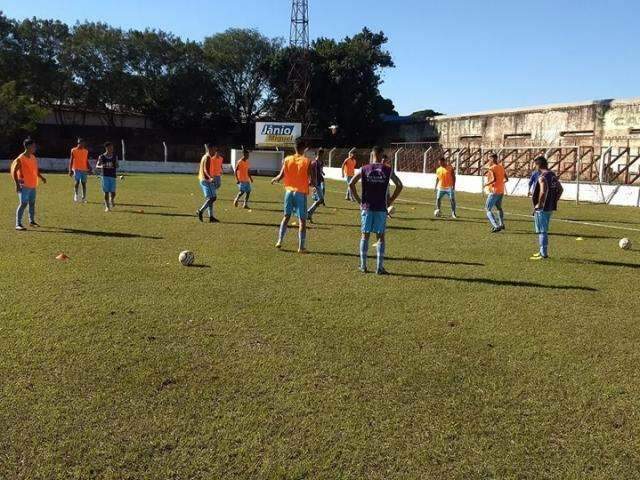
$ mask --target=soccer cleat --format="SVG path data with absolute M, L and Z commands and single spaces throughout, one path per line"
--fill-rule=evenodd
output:
M 24 226 L 20 225 L 16 225 L 15 230 L 20 231 L 25 231 L 27 230 Z
M 213 217 L 210 217 L 209 222 L 212 223 L 220 223 L 220 222 L 217 218 Z
M 501 230 L 501 228 L 499 227 L 492 227 L 490 231 L 492 233 L 499 233 Z
M 86 198 L 83 198 L 82 201 L 83 204 L 87 204 L 88 202 Z
M 310 224 L 314 224 L 314 223 L 313 219 L 311 215 L 309 215 L 308 214 L 307 219 Z
M 74 202 L 78 202 L 79 200 L 79 198 L 77 194 L 74 194 Z
M 359 270 L 360 272 L 365 274 L 369 272 L 368 271 L 367 267 L 359 267 Z
M 275 248 L 280 249 L 282 248 L 282 244 L 279 242 L 277 242 L 275 246 Z
M 245 209 L 249 210 L 251 208 L 246 204 L 244 204 L 243 207 L 243 209 Z
M 548 256 L 544 256 L 539 253 L 537 253 L 530 257 L 530 260 L 534 260 L 535 261 L 540 260 L 544 260 L 549 258 Z
M 29 225 L 32 227 L 40 227 L 40 226 L 37 222 L 33 221 L 34 222 L 30 222 Z
M 107 212 L 111 212 L 111 208 L 108 206 L 106 206 L 104 211 Z
M 308 250 L 307 250 L 303 248 L 304 249 L 298 249 L 298 253 L 301 254 L 307 254 L 309 253 Z
M 203 222 L 203 212 L 201 210 L 197 210 L 196 213 L 197 216 L 200 222 Z
M 505 231 L 506 229 L 505 225 L 502 225 L 499 227 L 500 231 Z
M 384 269 L 385 268 L 381 268 L 376 271 L 377 276 L 378 275 L 389 275 L 389 272 Z
M 234 207 L 238 207 L 239 202 L 238 198 L 235 198 L 233 203 Z
M 456 219 L 458 218 L 455 212 L 452 212 L 451 217 L 452 219 Z
M 441 212 L 440 209 L 436 209 L 434 212 L 434 216 L 437 218 L 438 218 L 441 216 Z

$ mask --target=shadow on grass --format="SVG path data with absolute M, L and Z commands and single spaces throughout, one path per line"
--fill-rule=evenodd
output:
M 226 221 L 222 220 L 221 224 L 242 225 L 248 226 L 267 227 L 277 229 L 280 227 L 280 223 L 274 223 L 252 222 L 242 222 Z M 318 226 L 318 224 L 308 224 L 308 230 L 329 230 L 329 228 L 321 226 Z M 288 229 L 298 229 L 297 225 L 288 224 Z
M 80 235 L 101 237 L 114 238 L 139 239 L 161 240 L 165 237 L 155 236 L 150 236 L 132 233 L 100 231 L 77 229 L 64 227 L 64 228 L 49 227 L 47 228 L 43 228 L 39 230 L 32 230 L 32 231 L 44 233 L 65 234 Z
M 111 213 L 123 213 L 139 215 L 144 215 L 168 217 L 187 217 L 197 219 L 197 216 L 194 214 L 179 213 L 161 212 L 140 212 L 132 210 L 115 210 Z
M 623 262 L 619 262 L 600 260 L 592 260 L 582 259 L 570 258 L 565 260 L 568 263 L 587 265 L 593 265 L 614 267 L 618 267 L 636 269 L 640 269 L 640 264 L 629 263 Z
M 419 228 L 403 226 L 391 225 L 387 225 L 386 230 L 395 230 L 418 231 L 434 231 L 434 229 L 426 228 Z M 362 225 L 358 224 L 352 224 L 330 223 L 322 222 L 321 225 L 337 227 L 357 228 L 360 229 Z M 313 224 L 318 226 L 318 223 Z
M 537 288 L 555 290 L 575 290 L 582 291 L 597 292 L 597 289 L 590 287 L 563 285 L 549 285 L 533 282 L 509 280 L 501 280 L 486 278 L 468 278 L 417 274 L 389 273 L 390 276 L 415 279 L 436 280 L 441 280 L 491 285 L 496 286 L 505 286 L 531 288 Z
M 549 235 L 551 237 L 561 237 L 576 238 L 580 237 L 586 239 L 617 239 L 619 238 L 614 236 L 596 235 L 590 235 L 575 233 L 560 233 L 550 232 Z M 529 231 L 524 231 L 520 230 L 516 231 L 509 231 L 508 228 L 505 232 L 506 234 L 523 235 L 530 235 L 535 236 L 537 235 L 533 230 Z
M 177 208 L 173 206 L 154 204 L 144 204 L 126 203 L 122 203 L 116 202 L 116 206 L 132 207 L 161 208 L 174 209 Z M 101 202 L 88 202 L 88 204 L 97 205 L 102 205 L 105 203 Z
M 475 262 L 453 261 L 418 258 L 414 257 L 393 257 L 385 256 L 385 260 L 407 262 L 416 263 L 439 264 L 457 265 L 466 266 L 485 266 L 485 264 Z M 346 257 L 359 258 L 359 254 L 339 252 L 310 252 L 311 255 Z M 370 258 L 374 258 L 373 254 Z
M 193 264 L 188 268 L 203 269 L 210 269 L 211 267 L 210 265 L 202 264 Z

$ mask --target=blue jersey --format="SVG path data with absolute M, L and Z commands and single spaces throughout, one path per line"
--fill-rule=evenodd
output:
M 390 166 L 380 163 L 374 163 L 363 166 L 361 170 L 362 182 L 362 205 L 363 209 L 373 211 L 386 211 L 387 207 L 387 194 L 392 170 Z

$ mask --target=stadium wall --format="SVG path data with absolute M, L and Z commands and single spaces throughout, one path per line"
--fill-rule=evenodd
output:
M 562 199 L 576 201 L 579 196 L 579 201 L 599 203 L 606 203 L 611 205 L 640 207 L 640 186 L 622 185 L 605 185 L 586 183 L 563 182 L 565 192 Z M 398 176 L 406 187 L 425 189 L 434 189 L 437 175 L 430 173 L 396 172 Z M 456 185 L 458 191 L 478 194 L 484 192 L 484 176 L 458 175 Z M 510 178 L 507 184 L 507 195 L 526 197 L 528 192 L 528 178 Z M 340 168 L 325 168 L 325 178 L 344 181 Z

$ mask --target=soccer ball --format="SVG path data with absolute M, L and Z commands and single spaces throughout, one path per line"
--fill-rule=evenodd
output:
M 184 251 L 179 254 L 179 262 L 184 266 L 188 266 L 186 267 L 193 265 L 194 259 L 195 261 L 195 256 L 193 252 L 189 251 Z
M 624 250 L 630 250 L 632 247 L 632 243 L 629 238 L 624 238 L 619 241 L 619 247 Z
M 387 211 L 389 215 L 393 215 L 394 214 L 396 210 L 395 205 L 394 207 L 393 205 L 388 207 Z
M 441 213 L 440 209 L 436 209 L 434 212 L 434 216 L 439 218 L 440 216 L 441 218 Z

